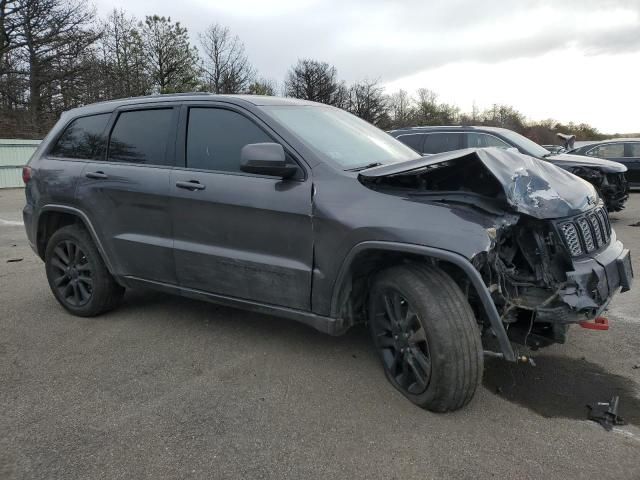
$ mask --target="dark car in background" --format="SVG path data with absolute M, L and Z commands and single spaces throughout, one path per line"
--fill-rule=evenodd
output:
M 461 408 L 471 400 L 482 378 L 484 354 L 514 362 L 528 360 L 514 344 L 538 348 L 565 341 L 569 324 L 590 322 L 601 314 L 615 293 L 629 289 L 632 281 L 630 254 L 618 239 L 592 185 L 549 163 L 502 149 L 472 149 L 425 157 L 370 124 L 342 110 L 313 102 L 273 97 L 194 94 L 135 98 L 86 106 L 64 113 L 23 170 L 26 198 L 23 216 L 29 243 L 43 262 L 50 289 L 59 303 L 72 314 L 90 318 L 116 307 L 127 288 L 141 287 L 297 320 L 328 334 L 340 335 L 356 324 L 366 323 L 390 384 L 419 406 L 442 412 Z
M 546 145 L 542 145 L 542 147 L 546 149 L 553 154 L 557 154 L 564 153 L 566 150 L 564 146 L 558 145 L 552 145 L 548 144 Z
M 553 154 L 548 150 L 529 139 L 513 131 L 504 128 L 477 126 L 431 126 L 426 127 L 412 127 L 393 130 L 388 133 L 423 155 L 430 155 L 459 149 L 470 148 L 496 147 L 506 149 L 514 149 L 524 154 L 548 161 L 586 180 L 594 185 L 603 199 L 608 210 L 614 212 L 622 210 L 628 198 L 628 186 L 626 176 L 627 167 L 620 163 L 604 159 L 572 154 Z
M 640 138 L 620 138 L 596 142 L 573 149 L 568 153 L 609 160 L 618 162 L 626 166 L 628 170 L 626 176 L 631 187 L 640 187 Z

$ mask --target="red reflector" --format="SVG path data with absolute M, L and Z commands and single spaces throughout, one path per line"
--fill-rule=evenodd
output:
M 582 328 L 596 330 L 608 330 L 609 328 L 608 319 L 604 317 L 597 317 L 593 322 L 585 321 L 578 322 Z
M 32 172 L 31 168 L 29 166 L 25 166 L 22 170 L 22 179 L 25 184 L 26 184 L 30 181 Z

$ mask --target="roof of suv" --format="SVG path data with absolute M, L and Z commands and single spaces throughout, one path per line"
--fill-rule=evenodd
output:
M 152 95 L 112 100 L 96 103 L 72 109 L 67 113 L 79 114 L 98 113 L 110 111 L 121 106 L 137 104 L 164 102 L 189 101 L 221 101 L 240 105 L 245 104 L 249 104 L 257 106 L 272 105 L 278 105 L 282 106 L 293 105 L 323 105 L 316 102 L 307 101 L 293 98 L 255 95 L 239 95 L 215 94 L 204 92 L 193 92 L 189 93 L 167 94 Z
M 421 126 L 400 128 L 388 131 L 389 133 L 400 132 L 407 132 L 417 133 L 431 131 L 486 131 L 498 133 L 510 131 L 510 130 L 504 128 L 487 126 L 463 126 L 454 125 L 450 126 Z

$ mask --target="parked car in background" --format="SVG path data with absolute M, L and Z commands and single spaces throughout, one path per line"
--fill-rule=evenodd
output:
M 577 155 L 581 155 L 596 158 L 600 158 L 615 161 L 626 166 L 628 170 L 626 174 L 627 180 L 631 187 L 640 187 L 640 138 L 621 138 L 592 143 L 573 149 L 569 153 Z
M 91 317 L 115 308 L 127 288 L 139 286 L 292 319 L 337 336 L 357 324 L 366 323 L 390 384 L 419 406 L 440 412 L 459 409 L 470 401 L 482 379 L 484 351 L 512 362 L 527 360 L 513 343 L 538 348 L 565 341 L 569 325 L 594 321 L 617 292 L 629 290 L 632 280 L 630 253 L 618 240 L 593 186 L 546 162 L 502 149 L 475 149 L 424 157 L 370 124 L 342 110 L 325 105 L 287 98 L 193 94 L 135 98 L 86 106 L 64 113 L 23 170 L 26 198 L 23 217 L 29 243 L 43 261 L 51 291 L 59 303 L 72 314 Z
M 553 154 L 556 154 L 563 153 L 566 151 L 565 147 L 564 147 L 560 145 L 542 145 L 542 147 L 543 147 Z
M 392 130 L 390 134 L 423 155 L 430 155 L 464 148 L 493 147 L 516 150 L 524 154 L 548 161 L 588 181 L 594 185 L 603 199 L 608 210 L 614 212 L 622 210 L 628 198 L 628 186 L 625 174 L 628 168 L 618 162 L 587 156 L 565 154 L 555 154 L 527 138 L 511 130 L 495 127 L 473 126 L 435 126 L 433 127 L 414 127 Z

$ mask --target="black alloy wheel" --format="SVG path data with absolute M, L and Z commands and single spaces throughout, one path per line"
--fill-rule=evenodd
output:
M 82 249 L 80 245 L 72 240 L 66 239 L 58 243 L 54 248 L 51 263 L 54 272 L 53 285 L 57 290 L 60 298 L 65 302 L 74 307 L 80 307 L 87 304 L 90 301 L 93 294 L 93 282 L 92 269 L 85 253 Z
M 431 376 L 431 358 L 426 333 L 417 314 L 408 301 L 396 289 L 388 288 L 381 292 L 375 302 L 375 309 L 372 328 L 375 343 L 380 352 L 384 367 L 392 380 L 396 382 L 399 387 L 411 394 L 418 395 L 422 393 L 427 389 Z

